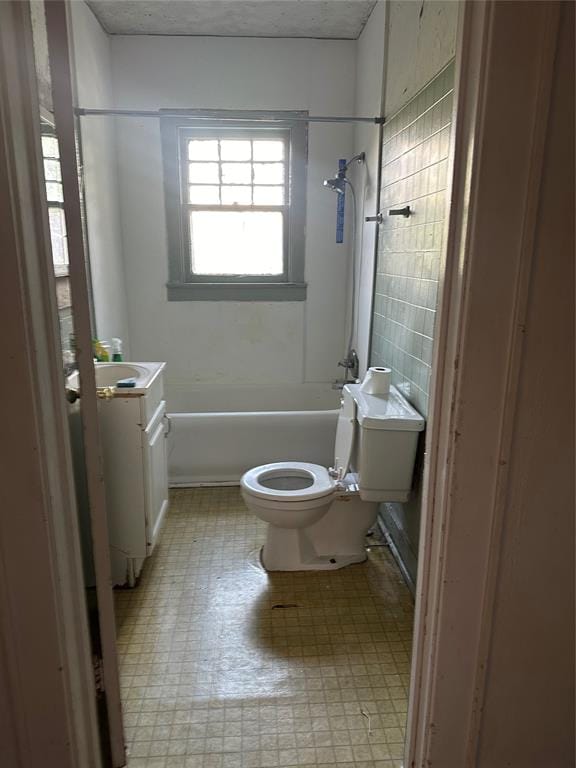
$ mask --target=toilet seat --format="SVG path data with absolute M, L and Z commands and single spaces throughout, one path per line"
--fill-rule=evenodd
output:
M 260 499 L 279 502 L 292 502 L 316 499 L 326 496 L 334 492 L 336 488 L 336 480 L 332 478 L 325 467 L 317 464 L 302 462 L 278 462 L 259 466 L 246 472 L 241 481 L 243 490 Z M 297 487 L 286 487 L 293 484 Z

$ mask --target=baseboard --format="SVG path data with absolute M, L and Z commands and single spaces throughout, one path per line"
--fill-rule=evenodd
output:
M 240 481 L 238 479 L 225 480 L 219 481 L 215 480 L 199 481 L 169 481 L 169 488 L 175 489 L 182 488 L 191 488 L 214 487 L 231 487 L 240 485 Z

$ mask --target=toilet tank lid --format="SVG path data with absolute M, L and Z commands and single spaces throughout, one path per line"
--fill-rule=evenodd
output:
M 388 396 L 371 395 L 361 391 L 360 384 L 350 384 L 346 386 L 356 403 L 357 407 L 357 421 L 362 428 L 369 429 L 377 429 L 401 431 L 422 431 L 425 426 L 425 420 L 408 402 L 395 387 L 391 386 Z

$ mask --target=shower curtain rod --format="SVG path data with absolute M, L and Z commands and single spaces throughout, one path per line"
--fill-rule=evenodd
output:
M 185 110 L 158 110 L 154 111 L 144 110 L 100 109 L 79 107 L 74 109 L 76 116 L 106 116 L 155 118 L 170 117 L 188 118 L 198 120 L 240 121 L 245 120 L 249 122 L 265 121 L 270 122 L 283 122 L 287 119 L 291 122 L 304 122 L 308 123 L 317 122 L 346 123 L 357 122 L 361 123 L 384 124 L 386 118 L 380 117 L 365 117 L 353 116 L 349 117 L 327 116 L 292 116 L 284 118 L 263 114 L 244 118 L 236 116 L 223 116 L 211 114 L 201 114 L 190 111 L 189 113 Z

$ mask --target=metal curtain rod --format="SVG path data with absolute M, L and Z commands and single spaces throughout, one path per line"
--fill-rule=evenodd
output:
M 227 116 L 203 115 L 196 113 L 187 114 L 186 111 L 176 111 L 164 110 L 160 111 L 140 110 L 105 109 L 96 109 L 77 107 L 74 113 L 79 116 L 99 116 L 138 117 L 154 118 L 171 117 L 188 118 L 196 120 L 225 121 L 231 121 L 236 122 L 244 120 L 248 122 L 256 122 L 260 121 L 271 122 L 304 122 L 308 123 L 317 122 L 348 123 L 354 122 L 380 124 L 385 122 L 384 117 L 361 117 L 355 116 L 349 117 L 327 116 L 287 116 L 286 118 L 270 116 L 252 117 Z

